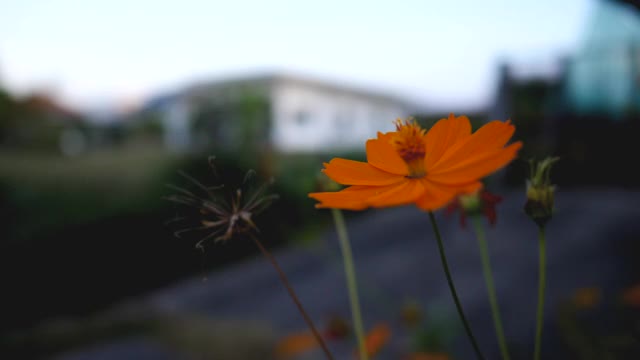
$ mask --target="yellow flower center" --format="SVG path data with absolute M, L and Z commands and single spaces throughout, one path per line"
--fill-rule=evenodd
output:
M 414 120 L 408 120 L 404 122 L 400 119 L 396 119 L 395 123 L 397 131 L 392 135 L 391 142 L 397 152 L 407 165 L 409 173 L 408 178 L 420 178 L 425 176 L 426 172 L 424 166 L 424 158 L 426 153 L 424 139 L 426 131 L 419 126 Z

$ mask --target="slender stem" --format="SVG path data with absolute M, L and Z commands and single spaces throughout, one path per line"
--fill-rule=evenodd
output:
M 429 212 L 429 215 L 436 238 L 439 250 L 440 257 L 447 280 L 451 294 L 453 298 L 459 315 L 478 359 L 485 360 L 481 352 L 476 339 L 473 334 L 469 324 L 465 316 L 455 288 L 446 257 L 439 229 L 436 222 L 433 212 Z
M 276 270 L 287 291 L 294 302 L 317 341 L 324 351 L 327 358 L 331 360 L 334 359 L 326 344 L 317 330 L 308 314 L 304 309 L 299 299 L 293 289 L 288 279 L 273 255 L 264 247 L 257 237 L 251 235 L 252 238 L 257 246 L 268 259 Z
M 474 215 L 472 219 L 476 232 L 477 239 L 479 244 L 484 276 L 487 288 L 496 333 L 502 357 L 505 360 L 509 360 L 510 358 L 506 342 L 498 303 L 493 278 L 488 247 L 480 216 Z
M 539 227 L 539 277 L 538 296 L 537 317 L 536 332 L 534 352 L 534 360 L 540 360 L 542 333 L 544 318 L 544 302 L 546 278 L 546 243 L 544 227 Z
M 355 269 L 352 253 L 346 226 L 342 212 L 338 209 L 332 209 L 333 216 L 337 231 L 343 257 L 346 278 L 353 320 L 354 328 L 358 343 L 360 356 L 359 359 L 368 360 L 369 355 L 366 347 L 364 330 L 358 293 Z

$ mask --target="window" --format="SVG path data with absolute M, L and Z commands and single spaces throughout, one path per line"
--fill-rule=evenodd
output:
M 297 112 L 296 112 L 294 116 L 294 120 L 297 126 L 304 127 L 308 126 L 311 122 L 311 114 L 307 111 L 301 110 Z

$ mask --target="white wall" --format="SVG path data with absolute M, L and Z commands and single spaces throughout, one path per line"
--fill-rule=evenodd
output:
M 324 152 L 339 150 L 365 151 L 365 140 L 375 137 L 378 131 L 386 132 L 394 130 L 393 122 L 397 117 L 405 118 L 408 114 L 408 110 L 402 106 L 391 101 L 382 102 L 374 98 L 348 93 L 332 92 L 326 89 L 300 84 L 282 82 L 275 85 L 272 90 L 272 116 L 273 122 L 271 138 L 276 149 L 285 152 Z
M 167 104 L 162 118 L 164 138 L 165 145 L 172 151 L 186 151 L 191 145 L 191 140 L 190 105 L 183 99 L 178 99 Z

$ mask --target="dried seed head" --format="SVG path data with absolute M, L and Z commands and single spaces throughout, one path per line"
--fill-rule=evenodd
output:
M 195 245 L 198 249 L 203 249 L 203 243 L 207 240 L 212 239 L 216 242 L 221 241 L 227 241 L 238 235 L 258 230 L 252 217 L 267 209 L 278 196 L 274 194 L 267 194 L 267 189 L 273 180 L 261 185 L 254 189 L 249 188 L 249 183 L 255 176 L 255 172 L 251 170 L 246 173 L 241 185 L 233 192 L 223 192 L 224 185 L 208 186 L 204 185 L 194 178 L 182 172 L 180 174 L 199 190 L 194 192 L 172 185 L 167 185 L 178 193 L 168 196 L 164 199 L 196 209 L 198 219 L 186 218 L 180 219 L 195 220 L 198 225 L 174 232 L 178 238 L 184 233 L 194 231 L 202 231 L 208 234 Z M 208 161 L 215 176 L 219 177 L 213 160 L 216 158 L 211 157 Z

